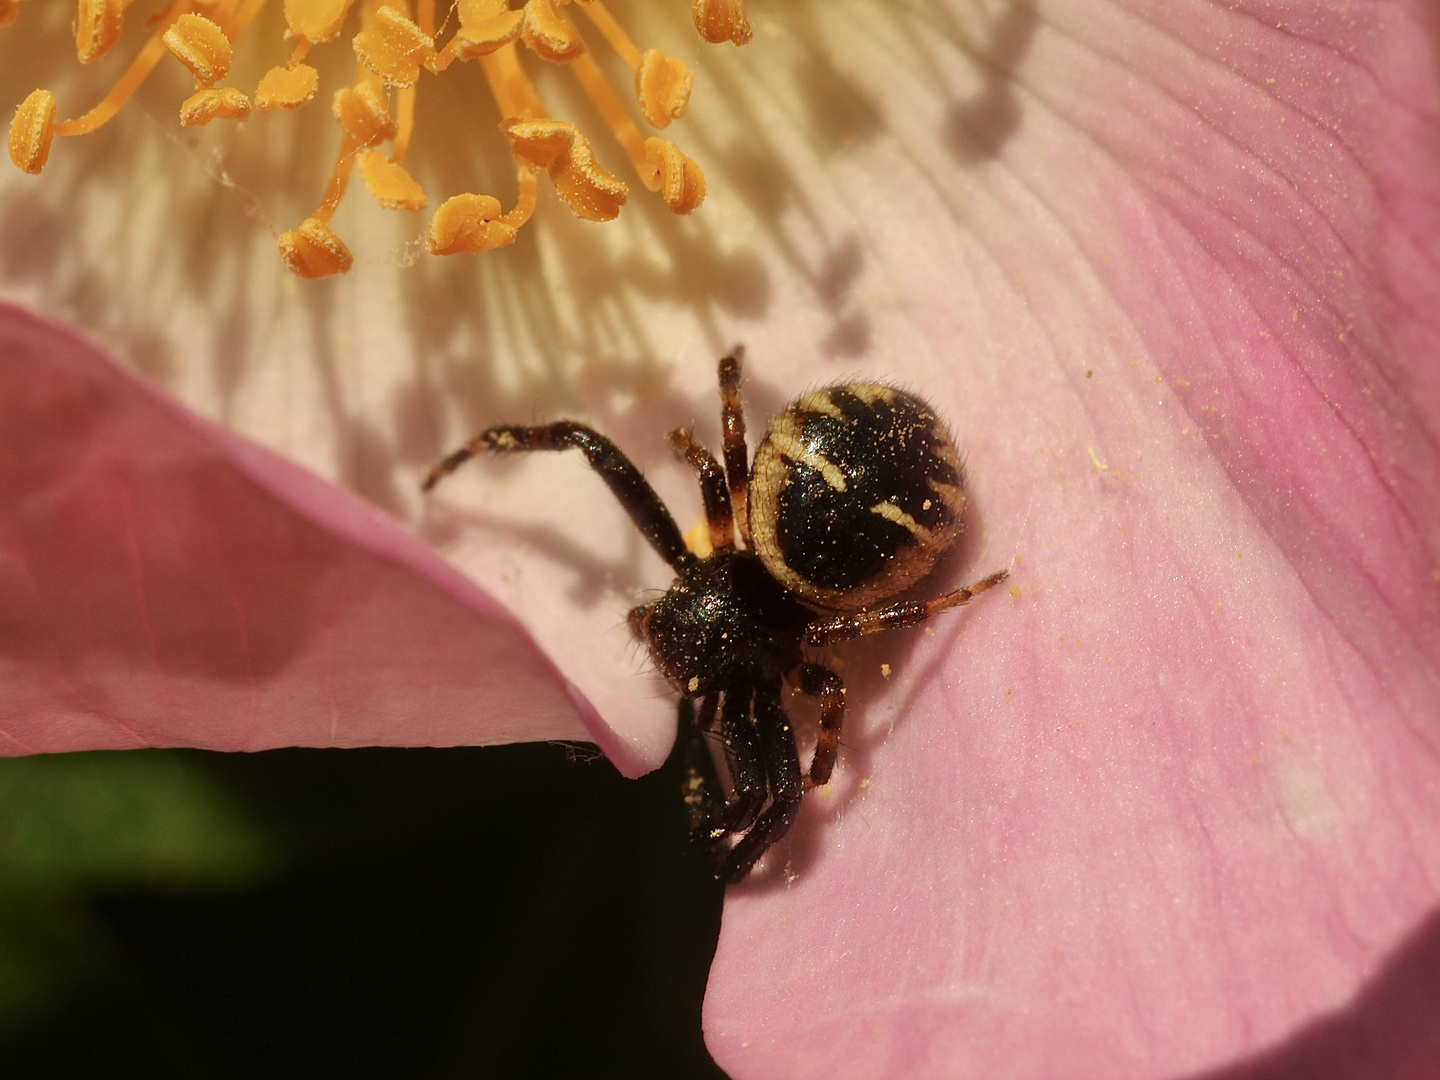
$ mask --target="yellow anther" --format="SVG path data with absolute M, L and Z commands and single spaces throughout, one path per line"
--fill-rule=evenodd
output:
M 283 232 L 278 241 L 280 253 L 288 268 L 299 277 L 311 279 L 347 272 L 351 267 L 353 259 L 348 249 L 335 233 L 317 218 L 311 217 L 302 222 L 298 230 Z
M 309 102 L 315 95 L 318 85 L 318 71 L 307 64 L 299 64 L 294 67 L 273 67 L 260 80 L 255 93 L 255 104 L 262 112 L 277 109 L 295 109 Z
M 362 82 L 353 87 L 345 87 L 335 92 L 331 111 L 342 128 L 360 146 L 373 146 L 395 137 L 398 129 L 383 97 L 368 84 Z
M 423 190 L 401 165 L 393 161 L 381 151 L 369 150 L 360 155 L 360 172 L 363 180 L 371 194 L 384 208 L 392 209 L 421 210 L 426 204 L 427 200 Z
M 82 64 L 88 64 L 104 55 L 119 38 L 123 25 L 125 0 L 79 0 L 74 26 L 77 57 Z
M 694 77 L 678 59 L 667 57 L 657 49 L 650 49 L 645 52 L 636 73 L 637 98 L 643 115 L 652 126 L 663 129 L 673 120 L 683 117 L 693 87 Z
M 441 255 L 484 252 L 508 245 L 516 239 L 516 228 L 501 220 L 501 207 L 499 201 L 490 196 L 473 194 L 462 194 L 448 199 L 432 217 L 426 247 L 432 254 Z
M 518 161 L 537 167 L 546 168 L 557 192 L 576 216 L 593 221 L 607 221 L 617 216 L 628 195 L 627 186 L 596 162 L 588 142 L 574 124 L 553 120 L 524 120 L 501 124 L 511 140 L 513 154 Z
M 525 10 L 509 10 L 504 0 L 459 0 L 458 9 L 460 28 L 448 48 L 459 58 L 466 59 L 487 54 L 516 39 L 521 33 L 525 20 Z
M 200 87 L 210 87 L 228 73 L 232 59 L 231 43 L 218 25 L 204 16 L 188 13 L 180 16 L 162 35 L 162 40 L 174 56 L 191 71 Z
M 742 46 L 752 37 L 752 29 L 746 17 L 744 0 L 692 0 L 692 17 L 697 30 L 706 41 L 717 44 L 728 40 Z
M 29 94 L 17 109 L 9 130 L 8 143 L 9 156 L 16 166 L 27 173 L 39 174 L 46 162 L 53 137 L 56 105 L 53 95 L 48 90 L 38 89 Z
M 233 87 L 220 88 L 203 88 L 182 103 L 179 111 L 180 123 L 184 126 L 201 126 L 215 119 L 242 120 L 248 117 L 250 110 L 250 101 L 244 93 Z
M 338 34 L 344 21 L 352 0 L 284 0 L 284 12 L 287 26 L 291 36 L 299 37 L 316 44 L 330 40 Z
M 510 14 L 507 0 L 457 0 L 455 11 L 461 28 L 476 28 L 497 18 Z M 520 15 L 523 19 L 523 10 Z
M 689 213 L 703 200 L 705 188 L 703 175 L 695 164 L 667 141 L 656 139 L 645 140 L 619 100 L 606 82 L 598 66 L 587 53 L 571 62 L 571 67 L 586 93 L 609 125 L 616 138 L 625 149 L 642 181 L 649 190 L 660 192 L 672 210 L 678 213 Z
M 673 142 L 655 137 L 645 140 L 646 160 L 654 171 L 652 182 L 646 185 L 658 192 L 672 211 L 678 214 L 689 214 L 699 206 L 706 194 L 705 177 L 696 163 L 681 152 Z
M 558 63 L 566 63 L 585 50 L 584 45 L 570 20 L 558 10 L 552 0 L 527 0 L 524 9 L 524 25 L 521 35 L 526 45 L 543 58 Z
M 567 154 L 576 138 L 581 138 L 575 125 L 562 121 L 547 119 L 503 121 L 501 127 L 510 138 L 512 154 L 519 163 L 545 170 L 557 155 Z
M 418 25 L 396 9 L 388 6 L 377 9 L 372 24 L 358 33 L 352 40 L 354 51 L 362 63 L 381 77 L 388 86 L 408 87 L 417 81 L 421 64 L 434 57 L 433 41 Z

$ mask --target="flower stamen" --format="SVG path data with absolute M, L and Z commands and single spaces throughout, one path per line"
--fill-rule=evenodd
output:
M 752 29 L 746 16 L 744 0 L 692 0 L 692 17 L 697 30 L 706 41 L 715 45 L 728 40 L 739 46 L 747 43 L 752 35 Z
M 118 39 L 123 28 L 123 18 L 127 0 L 79 0 L 74 27 L 77 57 L 82 64 L 88 64 L 102 57 Z
M 501 116 L 516 174 L 516 203 L 507 213 L 495 196 L 466 192 L 447 199 L 431 218 L 426 247 L 435 254 L 482 251 L 508 245 L 535 211 L 542 169 L 571 212 L 590 221 L 616 218 L 628 197 L 627 186 L 601 164 L 590 141 L 574 123 L 550 117 L 521 60 L 520 48 L 569 68 L 625 153 L 645 189 L 658 193 L 674 213 L 688 214 L 704 200 L 705 180 L 698 166 L 675 143 L 643 133 L 633 110 L 652 128 L 662 129 L 684 116 L 695 79 L 679 60 L 637 45 L 601 0 L 450 0 L 458 25 L 447 38 L 437 25 L 436 0 L 359 0 L 358 25 L 349 43 L 356 65 L 353 83 L 332 92 L 332 111 L 343 135 L 316 210 L 296 228 L 279 234 L 278 247 L 287 267 L 303 278 L 346 272 L 354 263 L 348 248 L 329 225 L 356 169 L 373 197 L 384 209 L 417 211 L 428 205 L 425 192 L 402 163 L 411 147 L 422 72 L 440 76 L 455 62 L 478 61 Z M 84 115 L 57 122 L 55 97 L 44 89 L 31 93 L 16 111 L 7 142 L 12 161 L 25 172 L 39 173 L 47 162 L 54 137 L 91 133 L 114 117 L 169 51 L 195 78 L 195 91 L 180 105 L 180 123 L 189 126 L 306 106 L 320 92 L 321 72 L 306 62 L 311 50 L 341 35 L 355 0 L 282 0 L 287 37 L 294 38 L 286 61 L 265 71 L 250 97 L 238 87 L 220 85 L 230 73 L 237 41 L 267 0 L 173 0 L 151 22 L 153 31 L 110 91 Z M 81 63 L 92 63 L 120 42 L 128 0 L 77 0 L 75 47 Z M 709 40 L 743 42 L 750 34 L 742 0 L 691 0 L 695 23 Z M 628 103 L 614 91 L 566 9 L 573 3 L 634 76 L 634 99 Z M 0 0 L 0 27 L 15 21 L 18 0 Z
M 249 97 L 232 87 L 215 90 L 213 84 L 228 74 L 233 55 L 231 44 L 221 27 L 204 16 L 188 13 L 182 15 L 162 34 L 162 41 L 171 52 L 196 78 L 197 92 L 180 105 L 180 121 L 183 126 L 198 126 L 217 118 L 241 120 L 249 116 L 250 106 Z
M 163 40 L 163 34 L 188 6 L 187 0 L 175 0 L 158 20 L 157 28 L 135 59 L 103 99 L 80 117 L 54 124 L 54 134 L 62 137 L 89 134 L 109 121 L 138 89 L 164 56 L 166 50 Z
M 586 15 L 623 62 L 636 73 L 636 96 L 644 117 L 652 126 L 662 129 L 683 116 L 693 85 L 693 77 L 678 59 L 668 57 L 654 48 L 641 53 L 600 0 L 584 5 Z

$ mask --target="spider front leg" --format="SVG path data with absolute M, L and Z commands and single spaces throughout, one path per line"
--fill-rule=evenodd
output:
M 711 693 L 702 699 L 698 717 L 694 699 L 685 696 L 680 699 L 677 716 L 679 737 L 686 740 L 685 759 L 685 777 L 682 787 L 682 797 L 688 811 L 692 839 L 707 836 L 706 825 L 718 810 L 713 793 L 717 788 L 714 765 L 707 749 L 705 735 L 714 724 L 719 696 Z
M 811 622 L 805 632 L 806 645 L 817 648 L 889 630 L 903 629 L 916 625 L 941 612 L 968 602 L 971 598 L 1004 581 L 1008 576 L 1008 570 L 1000 570 L 967 587 L 961 588 L 928 601 L 906 601 Z
M 726 487 L 725 476 L 712 454 L 685 429 L 677 428 L 669 433 L 668 438 L 674 451 L 690 465 L 695 472 L 700 486 L 711 548 L 716 551 L 734 548 L 734 539 L 732 505 Z
M 787 833 L 798 814 L 804 789 L 793 732 L 781 701 L 778 679 L 774 684 L 757 686 L 754 697 L 755 725 L 764 759 L 771 800 L 770 804 L 725 858 L 719 870 L 719 877 L 730 885 L 741 881 L 764 853 Z
M 540 426 L 500 426 L 489 428 L 443 459 L 429 470 L 422 484 L 422 490 L 429 491 L 443 478 L 485 449 L 498 453 L 577 449 L 583 452 L 592 468 L 608 486 L 640 532 L 670 566 L 677 569 L 694 558 L 687 549 L 670 512 L 634 464 L 608 439 L 586 425 L 570 421 L 558 421 Z
M 762 759 L 763 743 L 750 719 L 752 692 L 748 689 L 725 691 L 720 717 L 720 734 L 732 788 L 731 798 L 721 808 L 699 824 L 692 834 L 696 841 L 713 845 L 728 835 L 742 831 L 751 826 L 765 801 L 767 790 L 767 769 Z
M 722 452 L 734 518 L 743 544 L 747 548 L 751 545 L 748 517 L 748 458 L 744 412 L 739 390 L 743 348 L 737 345 L 730 354 L 719 361 L 718 370 L 721 398 Z

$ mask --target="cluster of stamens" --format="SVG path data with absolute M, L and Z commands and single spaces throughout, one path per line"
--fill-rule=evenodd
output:
M 699 167 L 670 140 L 644 136 L 585 44 L 566 9 L 576 8 L 635 75 L 635 101 L 646 123 L 658 130 L 684 115 L 694 78 L 681 62 L 654 49 L 640 51 L 600 0 L 527 0 L 512 9 L 509 0 L 455 0 L 450 13 L 458 25 L 441 46 L 435 0 L 358 0 L 358 28 L 351 40 L 356 59 L 354 83 L 334 91 L 331 108 L 343 137 L 328 183 L 314 214 L 278 238 L 280 253 L 292 272 L 309 279 L 348 271 L 353 261 L 349 249 L 329 225 L 357 164 L 365 187 L 384 208 L 418 211 L 428 203 L 424 191 L 402 164 L 411 140 L 421 70 L 438 75 L 458 61 L 477 61 L 498 108 L 517 175 L 517 201 L 507 212 L 493 195 L 466 193 L 448 198 L 431 218 L 425 245 L 434 255 L 485 251 L 510 244 L 535 210 L 539 172 L 547 172 L 558 195 L 578 217 L 599 222 L 617 217 L 629 188 L 597 162 L 588 140 L 575 124 L 549 117 L 521 61 L 521 45 L 543 59 L 567 66 L 606 122 L 644 185 L 679 215 L 693 211 L 705 197 L 705 179 Z M 311 48 L 338 37 L 356 0 L 283 0 L 287 37 L 295 42 L 285 62 L 266 71 L 251 95 L 223 83 L 232 63 L 232 43 L 262 10 L 266 0 L 173 0 L 152 22 L 154 31 L 110 92 L 86 114 L 57 122 L 55 97 L 45 88 L 32 92 L 16 110 L 7 146 L 17 168 L 38 174 L 46 163 L 53 137 L 87 134 L 108 122 L 169 52 L 192 73 L 197 90 L 179 106 L 180 124 L 194 127 L 215 120 L 245 120 L 252 111 L 295 110 L 315 99 L 321 82 L 318 70 L 304 62 Z M 74 37 L 81 64 L 101 58 L 121 37 L 127 0 L 79 0 Z M 742 0 L 691 0 L 695 25 L 706 41 L 743 43 L 751 36 Z M 17 0 L 0 0 L 0 27 L 16 21 Z

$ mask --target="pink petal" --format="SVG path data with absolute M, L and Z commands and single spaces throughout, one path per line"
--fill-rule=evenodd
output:
M 1025 59 L 974 113 L 925 103 L 947 51 L 943 22 L 928 65 L 880 34 L 834 62 L 890 110 L 890 132 L 835 167 L 837 185 L 893 197 L 872 254 L 943 362 L 904 369 L 954 420 L 968 451 L 981 536 L 964 564 L 978 574 L 1018 556 L 1011 596 L 991 595 L 931 628 L 848 652 L 851 712 L 836 784 L 809 799 L 795 831 L 759 877 L 730 895 L 706 1005 L 707 1041 L 732 1077 L 1152 1077 L 1189 1075 L 1264 1054 L 1263 1076 L 1433 1076 L 1440 801 L 1440 273 L 1440 135 L 1433 13 L 1417 4 L 1061 5 L 995 48 Z M 933 137 L 949 120 L 955 136 L 948 153 Z
M 575 711 L 590 712 L 505 611 L 400 529 L 354 498 L 233 435 L 195 418 L 109 363 L 95 348 L 14 308 L 0 306 L 0 426 L 7 446 L 0 470 L 0 750 L 11 753 L 161 745 L 252 751 L 275 746 L 446 745 L 589 738 Z

